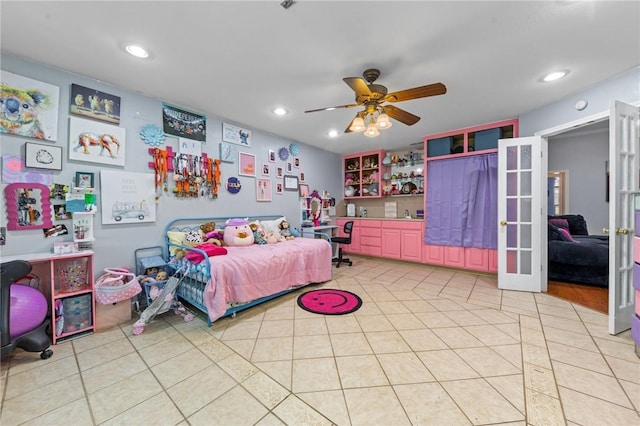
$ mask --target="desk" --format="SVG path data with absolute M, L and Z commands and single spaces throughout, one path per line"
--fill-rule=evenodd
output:
M 318 234 L 324 234 L 330 237 L 338 237 L 339 227 L 336 225 L 319 225 L 321 226 L 305 227 L 301 227 L 301 233 L 302 237 L 309 238 L 323 238 L 324 236 Z M 336 258 L 338 254 L 338 243 L 332 243 L 333 249 L 333 258 Z

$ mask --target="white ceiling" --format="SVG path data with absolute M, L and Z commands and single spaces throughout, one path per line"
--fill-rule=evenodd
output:
M 264 131 L 341 154 L 382 147 L 386 149 L 403 148 L 429 134 L 515 117 L 582 90 L 640 64 L 640 2 L 584 1 L 420 1 L 320 1 L 300 0 L 285 10 L 278 1 L 126 1 L 43 2 L 2 0 L 0 4 L 2 52 L 27 58 L 121 87 L 256 130 Z M 354 103 L 354 92 L 342 81 L 342 77 L 359 77 L 366 68 L 379 68 L 382 74 L 377 81 L 392 92 L 438 82 L 446 84 L 447 94 L 393 104 L 423 118 L 411 127 L 398 122 L 373 140 L 362 135 L 342 133 L 360 107 L 304 114 L 305 110 Z M 150 50 L 153 56 L 145 61 L 130 56 L 121 49 L 124 43 L 140 43 Z M 540 83 L 541 75 L 559 69 L 571 70 L 565 79 L 551 83 Z M 286 117 L 276 117 L 270 111 L 280 105 L 290 112 Z M 327 134 L 330 129 L 340 130 L 340 136 L 332 140 Z

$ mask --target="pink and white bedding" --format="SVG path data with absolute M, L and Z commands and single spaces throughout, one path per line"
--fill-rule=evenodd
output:
M 243 247 L 226 247 L 228 254 L 209 257 L 211 268 L 211 277 L 205 288 L 204 302 L 208 310 L 208 314 L 212 322 L 224 315 L 229 303 L 245 303 L 289 289 L 312 283 L 320 283 L 330 280 L 332 276 L 332 247 L 325 239 L 295 238 L 295 239 L 273 244 L 260 245 L 256 244 Z

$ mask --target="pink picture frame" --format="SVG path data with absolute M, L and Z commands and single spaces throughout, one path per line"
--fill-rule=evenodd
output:
M 7 225 L 7 230 L 23 230 L 51 228 L 53 226 L 51 217 L 50 190 L 46 185 L 37 183 L 25 183 L 14 183 L 10 184 L 5 187 L 5 196 L 7 216 L 8 220 Z
M 241 152 L 239 154 L 239 166 L 238 173 L 240 176 L 244 176 L 255 177 L 256 175 L 256 164 L 255 155 L 247 153 Z
M 272 201 L 272 196 L 271 179 L 256 179 L 256 200 L 259 202 L 267 202 Z

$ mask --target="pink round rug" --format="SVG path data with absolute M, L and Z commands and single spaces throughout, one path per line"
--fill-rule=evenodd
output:
M 351 313 L 359 309 L 362 304 L 362 300 L 355 294 L 344 290 L 332 289 L 320 289 L 307 292 L 299 296 L 297 300 L 298 305 L 305 310 L 314 313 L 329 315 L 339 315 Z

